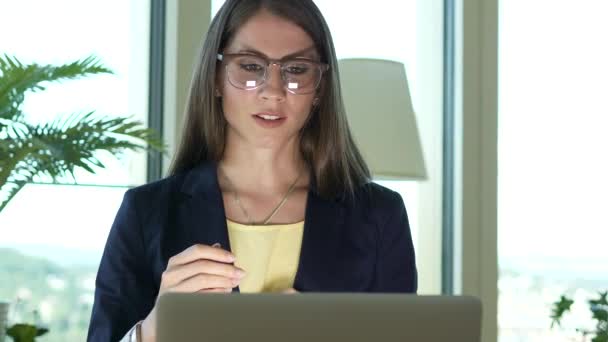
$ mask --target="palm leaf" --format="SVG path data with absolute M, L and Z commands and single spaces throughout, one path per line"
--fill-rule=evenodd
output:
M 552 329 L 555 325 L 560 326 L 561 324 L 561 320 L 563 316 L 566 312 L 570 311 L 572 304 L 575 302 L 568 297 L 561 295 L 560 300 L 554 303 L 553 304 L 551 316 L 551 327 Z
M 92 56 L 86 58 L 69 64 L 58 66 L 32 64 L 24 65 L 16 58 L 5 55 L 0 57 L 0 119 L 18 121 L 21 113 L 19 108 L 23 102 L 26 91 L 40 91 L 45 89 L 44 83 L 73 79 L 101 73 L 112 73 L 112 71 L 102 66 L 99 60 Z
M 41 126 L 32 126 L 26 125 L 28 133 L 25 137 L 21 136 L 17 137 L 8 143 L 4 142 L 0 147 L 0 151 L 8 156 L 0 161 L 0 191 L 5 194 L 4 199 L 0 206 L 0 212 L 12 198 L 29 182 L 36 176 L 45 175 L 56 179 L 60 177 L 69 177 L 74 180 L 74 170 L 79 167 L 94 174 L 96 168 L 106 167 L 96 156 L 101 150 L 116 155 L 126 150 L 140 150 L 151 148 L 160 151 L 164 149 L 162 142 L 156 133 L 152 129 L 144 128 L 141 123 L 130 118 L 117 118 L 97 115 L 93 112 L 81 114 L 75 114 L 63 117 Z
M 151 149 L 163 152 L 164 146 L 157 133 L 132 118 L 100 116 L 93 112 L 66 115 L 43 125 L 33 125 L 27 122 L 20 108 L 27 92 L 45 90 L 44 83 L 66 80 L 102 73 L 112 73 L 101 65 L 98 59 L 91 57 L 61 66 L 31 64 L 25 65 L 15 58 L 4 55 L 0 60 L 0 212 L 4 209 L 10 200 L 28 183 L 38 176 L 48 176 L 55 180 L 61 177 L 68 177 L 75 181 L 74 172 L 77 167 L 92 173 L 105 166 L 96 156 L 101 152 L 107 152 L 116 156 L 127 150 L 138 150 Z

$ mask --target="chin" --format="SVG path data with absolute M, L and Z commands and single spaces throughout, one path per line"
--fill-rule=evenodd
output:
M 283 138 L 284 139 L 280 139 L 276 137 L 261 137 L 263 138 L 258 138 L 253 141 L 253 145 L 257 148 L 266 149 L 276 149 L 286 145 L 287 141 L 287 139 Z
M 268 135 L 252 137 L 249 141 L 253 143 L 256 148 L 271 149 L 278 149 L 284 147 L 289 144 L 290 141 L 295 137 L 292 135 L 289 136 L 285 134 L 271 134 L 273 135 Z

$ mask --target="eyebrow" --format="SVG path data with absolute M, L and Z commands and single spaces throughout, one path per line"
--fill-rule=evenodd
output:
M 315 46 L 310 46 L 310 47 L 300 50 L 282 57 L 280 60 L 284 60 L 299 57 L 317 57 Z M 260 55 L 266 58 L 270 58 L 266 54 L 253 48 L 246 45 L 242 45 L 244 46 L 238 50 L 238 53 L 251 53 L 255 54 Z

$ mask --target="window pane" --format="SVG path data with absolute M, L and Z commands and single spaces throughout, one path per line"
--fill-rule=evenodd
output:
M 607 290 L 608 282 L 608 233 L 605 216 L 608 187 L 608 159 L 605 154 L 608 144 L 608 104 L 605 99 L 608 92 L 608 46 L 606 42 L 608 2 L 596 0 L 562 1 L 539 0 L 535 1 L 511 0 L 500 2 L 499 71 L 499 177 L 498 181 L 499 285 L 499 315 L 500 341 L 562 341 L 583 340 L 573 329 L 593 327 L 586 300 L 596 297 L 596 290 Z M 572 314 L 567 314 L 562 329 L 550 330 L 550 306 L 564 293 L 576 299 Z
M 132 116 L 143 123 L 147 123 L 148 55 L 149 0 L 132 2 L 115 0 L 101 2 L 69 0 L 47 1 L 24 0 L 5 2 L 0 13 L 0 29 L 7 34 L 0 35 L 0 53 L 15 57 L 25 64 L 30 63 L 62 65 L 94 55 L 115 74 L 90 76 L 80 79 L 44 84 L 47 89 L 42 92 L 28 93 L 22 108 L 29 123 L 46 123 L 62 115 L 93 111 L 106 116 Z M 106 155 L 98 156 L 107 164 L 107 168 L 99 170 L 95 176 L 80 169 L 75 175 L 80 183 L 130 185 L 145 182 L 145 153 L 128 154 L 119 161 Z
M 125 191 L 126 187 L 102 187 L 63 185 L 42 185 L 32 184 L 25 187 L 19 195 L 14 198 L 0 215 L 0 300 L 12 302 L 10 322 L 40 323 L 48 327 L 50 332 L 40 340 L 47 341 L 84 341 L 92 308 L 95 276 L 106 238 Z M 33 309 L 39 312 L 39 320 L 32 313 Z
M 40 341 L 85 341 L 92 306 L 95 275 L 108 232 L 127 187 L 144 183 L 146 174 L 146 153 L 127 153 L 118 160 L 108 155 L 98 155 L 107 167 L 92 175 L 81 170 L 76 171 L 77 182 L 87 185 L 62 185 L 28 184 L 20 191 L 0 214 L 0 301 L 12 302 L 10 323 L 22 322 L 43 324 L 51 330 Z M 104 1 L 61 0 L 51 1 L 20 0 L 4 2 L 0 14 L 0 52 L 15 57 L 25 64 L 30 63 L 61 65 L 96 55 L 105 66 L 115 71 L 113 75 L 94 76 L 47 85 L 47 91 L 27 94 L 23 109 L 30 123 L 45 123 L 62 115 L 92 111 L 109 116 L 131 116 L 145 124 L 147 120 L 149 17 L 149 0 L 135 1 L 110 0 Z M 32 310 L 38 311 L 38 318 L 33 315 Z M 42 183 L 50 179 L 36 179 Z

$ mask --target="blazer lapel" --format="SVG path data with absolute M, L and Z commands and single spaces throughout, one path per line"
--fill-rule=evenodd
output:
M 217 179 L 217 167 L 215 163 L 207 162 L 190 171 L 185 180 L 182 187 L 182 192 L 190 197 L 181 204 L 179 216 L 182 218 L 182 235 L 186 240 L 189 245 L 198 244 L 212 245 L 216 243 L 221 244 L 222 248 L 231 251 L 222 196 Z M 237 286 L 232 292 L 240 292 Z
M 298 268 L 295 279 L 294 284 L 295 289 L 302 292 L 311 291 L 313 292 L 328 288 L 327 283 L 330 278 L 329 269 L 325 266 L 331 263 L 331 259 L 334 254 L 334 250 L 339 243 L 340 235 L 340 228 L 343 223 L 343 206 L 338 199 L 322 199 L 314 190 L 314 186 L 312 186 L 308 194 L 303 237 Z
M 201 244 L 212 245 L 215 243 L 220 243 L 223 249 L 230 249 L 222 197 L 217 180 L 216 167 L 216 163 L 206 162 L 189 172 L 182 186 L 182 192 L 190 197 L 182 203 L 179 215 L 182 219 L 182 222 L 188 225 L 184 237 L 192 244 Z

